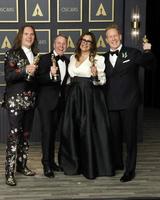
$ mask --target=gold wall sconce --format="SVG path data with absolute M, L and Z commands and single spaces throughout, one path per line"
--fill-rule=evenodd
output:
M 136 6 L 136 9 L 134 9 L 131 17 L 131 33 L 132 37 L 136 37 L 135 38 L 139 37 L 140 31 L 140 17 L 139 10 Z

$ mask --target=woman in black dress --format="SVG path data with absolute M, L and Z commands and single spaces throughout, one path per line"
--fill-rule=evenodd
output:
M 105 66 L 103 57 L 96 54 L 96 42 L 95 37 L 92 32 L 87 32 L 80 37 L 77 43 L 75 54 L 71 56 L 68 71 L 71 79 L 66 100 L 66 105 L 61 127 L 60 161 L 61 165 L 66 175 L 71 175 L 82 174 L 89 179 L 93 179 L 99 176 L 114 176 L 114 167 L 112 162 L 110 122 L 109 121 L 108 110 L 105 102 L 105 98 L 102 89 L 103 85 L 106 81 L 104 72 Z

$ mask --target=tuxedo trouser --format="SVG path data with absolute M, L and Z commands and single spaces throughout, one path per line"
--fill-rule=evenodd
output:
M 127 173 L 135 170 L 136 166 L 137 148 L 137 117 L 138 107 L 134 107 L 132 108 L 128 108 L 124 110 L 120 110 L 110 111 L 111 126 L 113 135 L 114 152 L 114 156 L 115 166 L 118 170 L 119 166 L 121 168 L 123 165 L 123 141 L 125 138 L 126 146 L 126 156 L 125 169 Z
M 15 166 L 16 162 L 20 167 L 25 167 L 27 161 L 28 155 L 29 146 L 28 142 L 30 134 L 32 127 L 34 115 L 34 110 L 32 109 L 28 110 L 8 110 L 8 114 L 10 129 L 7 140 L 6 155 L 6 160 L 5 165 L 6 175 L 13 175 L 14 173 Z
M 47 166 L 52 168 L 52 164 L 53 165 L 55 161 L 54 159 L 55 151 L 55 147 L 56 133 L 58 125 L 59 120 L 58 117 L 58 113 L 57 108 L 53 110 L 43 109 L 46 107 L 40 108 L 42 107 L 38 107 L 41 125 L 42 134 L 41 135 L 42 153 L 42 162 L 43 166 Z

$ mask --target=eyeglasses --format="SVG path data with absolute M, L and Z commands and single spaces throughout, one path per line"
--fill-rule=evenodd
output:
M 83 40 L 82 38 L 81 43 L 89 45 L 90 44 L 92 44 L 92 41 L 84 39 Z

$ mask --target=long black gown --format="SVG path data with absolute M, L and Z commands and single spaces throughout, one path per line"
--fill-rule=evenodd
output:
M 114 176 L 114 168 L 112 160 L 112 135 L 110 129 L 110 124 L 109 120 L 108 111 L 105 100 L 101 85 L 98 86 L 93 84 L 90 77 L 91 75 L 90 69 L 91 65 L 89 58 L 86 60 L 78 67 L 75 66 L 76 61 L 74 56 L 72 56 L 70 61 L 69 68 L 69 73 L 71 77 L 71 83 L 69 87 L 64 114 L 61 125 L 61 133 L 60 156 L 60 163 L 66 175 L 71 175 L 82 174 L 89 179 L 93 179 L 99 176 Z M 99 70 L 99 74 L 104 71 L 104 61 L 103 57 L 96 55 L 97 65 L 97 70 Z M 103 80 L 99 83 L 103 85 Z

